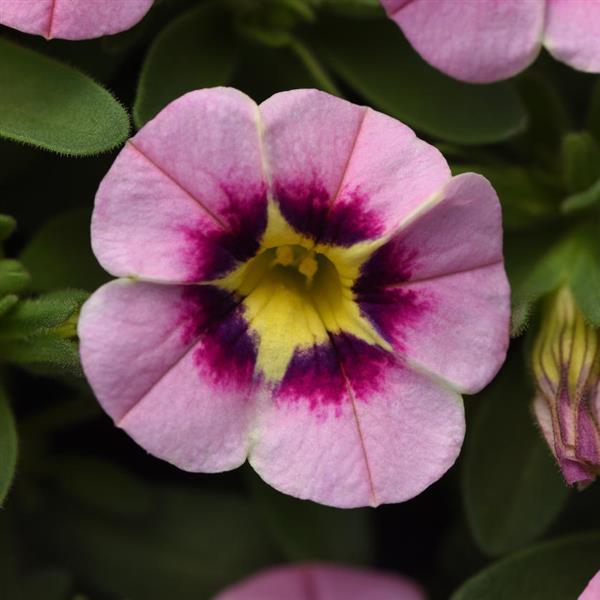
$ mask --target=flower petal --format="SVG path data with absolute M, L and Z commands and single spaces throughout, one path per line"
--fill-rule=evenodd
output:
M 371 600 L 425 600 L 424 592 L 415 584 L 406 578 L 381 572 L 330 565 L 306 563 L 289 566 L 271 568 L 227 589 L 217 596 L 214 600 L 310 600 L 317 597 L 329 600 L 347 600 L 351 598 L 367 598 Z
M 579 70 L 589 72 L 600 72 L 600 39 L 598 32 L 600 28 L 600 4 L 586 0 L 548 0 L 545 37 L 544 44 L 555 58 Z
M 496 194 L 485 178 L 474 174 L 464 174 L 452 179 L 432 202 L 429 209 L 416 218 L 376 252 L 365 265 L 354 289 L 362 311 L 376 327 L 379 333 L 393 345 L 394 349 L 411 362 L 443 378 L 462 392 L 473 393 L 488 383 L 504 361 L 509 339 L 510 292 L 503 265 L 501 214 Z
M 382 0 L 383 5 L 389 15 L 400 27 L 414 48 L 427 62 L 452 77 L 469 82 L 482 83 L 505 79 L 525 69 L 536 57 L 540 48 L 544 22 L 545 0 L 486 0 L 482 1 L 464 0 L 413 0 L 409 2 L 394 0 Z
M 377 238 L 389 232 L 419 204 L 440 187 L 450 176 L 446 161 L 434 147 L 418 139 L 408 127 L 385 115 L 315 90 L 299 90 L 277 94 L 259 106 L 264 122 L 264 145 L 275 197 L 285 218 L 297 231 L 326 243 L 348 246 L 363 240 Z
M 597 600 L 600 596 L 600 570 L 590 581 L 586 587 L 583 592 L 579 597 L 578 600 Z
M 233 89 L 217 88 L 189 93 L 172 103 L 130 140 L 103 181 L 97 195 L 92 230 L 94 252 L 105 269 L 117 276 L 132 276 L 163 282 L 186 283 L 216 278 L 254 255 L 266 223 L 266 186 L 263 175 L 257 123 L 258 113 L 256 105 L 245 95 Z
M 246 336 L 246 326 L 237 306 L 226 293 L 211 286 L 166 286 L 118 280 L 99 289 L 83 307 L 79 325 L 82 364 L 87 377 L 99 401 L 108 414 L 146 450 L 186 470 L 211 472 L 235 468 L 244 462 L 247 452 L 247 431 L 251 411 L 252 379 L 255 356 L 252 341 Z
M 0 23 L 27 33 L 42 35 L 48 39 L 55 38 L 74 40 L 90 39 L 112 34 L 129 29 L 139 22 L 151 8 L 154 0 L 0 0 Z
M 249 461 L 259 474 L 272 486 L 291 495 L 338 507 L 353 507 L 403 501 L 413 497 L 441 477 L 456 459 L 464 436 L 464 419 L 462 401 L 457 394 L 402 366 L 387 352 L 347 335 L 334 336 L 332 347 L 320 348 L 297 358 L 288 371 L 280 388 L 273 394 L 263 394 L 259 401 Z

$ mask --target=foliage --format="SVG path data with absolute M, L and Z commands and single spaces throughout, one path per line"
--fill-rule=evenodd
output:
M 571 71 L 544 56 L 518 78 L 493 85 L 469 85 L 447 78 L 421 60 L 375 0 L 161 0 L 139 26 L 116 36 L 79 43 L 40 40 L 3 27 L 0 35 L 0 198 L 0 246 L 0 506 L 0 597 L 49 600 L 104 599 L 203 598 L 263 566 L 295 560 L 323 560 L 379 567 L 409 574 L 427 586 L 432 598 L 499 600 L 573 600 L 600 564 L 596 489 L 568 492 L 528 410 L 534 391 L 526 362 L 541 300 L 560 285 L 568 284 L 588 322 L 600 328 L 600 82 L 596 76 Z M 468 438 L 457 468 L 421 496 L 405 504 L 371 510 L 339 511 L 279 495 L 247 471 L 211 476 L 186 475 L 146 455 L 102 416 L 82 376 L 77 349 L 77 318 L 87 295 L 108 279 L 90 252 L 90 218 L 96 188 L 130 131 L 130 120 L 139 128 L 175 98 L 194 88 L 232 84 L 259 102 L 285 88 L 316 87 L 393 115 L 441 149 L 455 172 L 476 171 L 490 179 L 499 194 L 504 217 L 506 266 L 512 293 L 512 340 L 508 361 L 489 388 L 466 401 Z

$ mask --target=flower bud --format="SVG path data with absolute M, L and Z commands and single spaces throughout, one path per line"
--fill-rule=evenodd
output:
M 545 309 L 541 328 L 534 345 L 532 362 L 538 390 L 534 402 L 534 411 L 540 426 L 567 483 L 583 485 L 591 482 L 600 471 L 600 430 L 599 426 L 600 390 L 600 331 L 587 324 L 568 287 L 562 287 L 549 301 Z

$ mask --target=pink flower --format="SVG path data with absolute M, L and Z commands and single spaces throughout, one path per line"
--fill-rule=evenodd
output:
M 464 437 L 464 416 L 460 393 L 481 390 L 503 363 L 508 341 L 509 291 L 503 267 L 500 207 L 495 193 L 485 178 L 471 173 L 452 178 L 443 156 L 403 124 L 387 116 L 315 90 L 299 90 L 277 94 L 259 106 L 235 89 L 216 88 L 190 93 L 172 103 L 127 143 L 99 188 L 92 225 L 93 250 L 103 266 L 119 279 L 99 289 L 84 307 L 80 321 L 81 354 L 85 372 L 104 410 L 147 451 L 191 472 L 218 472 L 238 467 L 247 459 L 264 480 L 285 493 L 340 507 L 396 502 L 411 498 L 438 479 L 455 461 Z
M 154 0 L 0 0 L 0 23 L 26 33 L 41 35 L 48 39 L 56 38 L 71 40 L 79 40 L 95 38 L 124 31 L 132 27 L 140 21 L 150 9 Z
M 600 73 L 600 0 L 380 0 L 388 14 L 400 27 L 417 52 L 429 63 L 448 75 L 467 82 L 482 83 L 505 79 L 522 71 L 534 61 L 543 46 L 557 59 L 579 70 Z
M 319 564 L 298 564 L 269 569 L 221 592 L 214 600 L 310 600 L 317 597 L 322 600 L 425 600 L 425 596 L 421 588 L 406 578 L 381 572 L 338 566 Z
M 596 600 L 600 599 L 600 570 L 591 580 L 582 593 L 577 600 Z
M 569 288 L 564 286 L 549 299 L 539 333 L 534 345 L 532 362 L 538 390 L 534 403 L 534 410 L 539 424 L 567 483 L 585 485 L 593 481 L 600 470 L 600 428 L 598 424 L 600 415 L 600 331 L 587 324 Z

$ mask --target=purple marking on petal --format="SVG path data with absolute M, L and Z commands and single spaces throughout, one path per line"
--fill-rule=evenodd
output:
M 277 390 L 276 395 L 277 401 L 306 402 L 311 411 L 331 405 L 339 405 L 347 399 L 347 388 L 339 360 L 334 348 L 330 343 L 327 343 L 296 351 Z
M 353 389 L 356 399 L 367 403 L 370 396 L 381 389 L 384 383 L 386 370 L 398 364 L 393 355 L 380 347 L 369 344 L 349 334 L 336 334 L 333 339 L 338 354 L 342 361 L 346 375 Z
M 282 182 L 277 180 L 274 184 L 274 195 L 280 207 L 281 212 L 284 217 L 293 228 L 313 239 L 319 239 L 323 231 L 325 219 L 329 209 L 329 193 L 319 180 L 314 178 L 310 181 L 299 180 Z
M 400 283 L 409 280 L 418 258 L 418 251 L 406 248 L 399 237 L 394 237 L 384 245 L 374 252 L 361 268 L 361 273 L 353 288 L 355 292 L 372 291 L 386 286 Z
M 367 208 L 369 196 L 357 187 L 352 189 L 346 187 L 331 206 L 326 225 L 321 241 L 327 243 L 348 247 L 359 242 L 380 237 L 383 233 L 384 227 L 375 214 Z
M 403 332 L 408 328 L 415 329 L 421 317 L 432 307 L 433 299 L 430 293 L 427 297 L 414 291 L 401 288 L 393 288 L 371 292 L 364 292 L 357 295 L 357 301 L 362 313 L 373 325 L 379 334 L 390 343 L 392 343 L 397 351 L 403 350 Z
M 368 196 L 358 188 L 344 188 L 335 200 L 331 198 L 326 188 L 316 177 L 309 180 L 275 182 L 274 189 L 275 198 L 278 202 L 283 216 L 294 229 L 315 240 L 325 243 L 347 247 L 364 240 L 375 239 L 383 233 L 383 227 L 373 212 L 368 209 Z
M 234 268 L 236 262 L 244 262 L 255 255 L 259 247 L 259 243 L 267 224 L 267 194 L 266 185 L 255 186 L 255 190 L 246 190 L 236 191 L 235 187 L 223 185 L 221 187 L 228 200 L 228 207 L 221 216 L 228 228 L 206 231 L 203 220 L 197 223 L 183 226 L 180 229 L 184 237 L 184 246 L 182 250 L 190 267 L 189 282 L 218 278 Z
M 199 346 L 194 354 L 195 363 L 200 373 L 216 387 L 242 389 L 247 388 L 250 393 L 254 378 L 254 372 L 257 354 L 256 345 L 248 330 L 248 325 L 243 316 L 241 308 L 236 308 L 217 324 L 210 327 L 202 338 Z
M 182 332 L 182 342 L 186 345 L 190 344 L 202 334 L 210 324 L 219 322 L 224 317 L 237 308 L 237 303 L 232 295 L 224 290 L 212 285 L 200 285 L 198 286 L 188 286 L 182 289 L 180 304 L 180 309 L 177 326 Z
M 248 330 L 248 325 L 243 316 L 242 309 L 232 294 L 215 286 L 203 285 L 184 287 L 181 299 L 181 310 L 178 325 L 182 327 L 183 342 L 190 345 L 198 338 L 198 347 L 194 352 L 194 360 L 200 374 L 218 387 L 232 387 L 243 388 L 252 384 L 256 359 L 256 346 Z
M 316 413 L 318 417 L 326 417 L 331 407 L 335 416 L 341 416 L 341 406 L 349 401 L 348 384 L 349 382 L 358 401 L 368 401 L 369 396 L 383 385 L 383 372 L 395 362 L 393 356 L 378 346 L 371 345 L 349 334 L 337 334 L 332 337 L 332 342 L 313 346 L 309 349 L 297 350 L 275 395 L 278 402 L 305 403 L 311 411 Z

